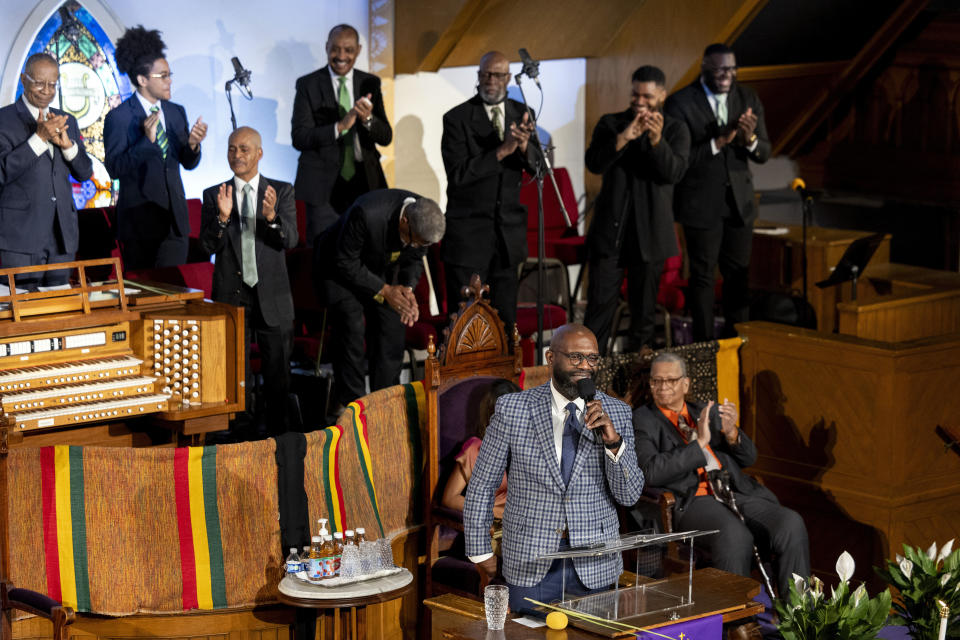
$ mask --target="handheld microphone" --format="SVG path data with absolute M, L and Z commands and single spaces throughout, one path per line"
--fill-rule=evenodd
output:
M 594 400 L 596 392 L 596 388 L 594 380 L 591 378 L 583 378 L 577 381 L 577 386 L 578 394 L 587 402 Z
M 233 57 L 231 60 L 235 72 L 234 81 L 241 85 L 252 97 L 252 92 L 250 88 L 250 82 L 251 72 L 245 69 L 237 57 Z
M 533 80 L 538 87 L 540 87 L 539 76 L 539 61 L 534 61 L 528 52 L 525 48 L 520 48 L 518 52 L 523 64 L 522 73 L 526 74 L 529 78 Z

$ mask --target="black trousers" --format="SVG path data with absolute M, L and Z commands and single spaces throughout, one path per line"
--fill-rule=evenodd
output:
M 653 346 L 655 323 L 655 307 L 660 276 L 665 261 L 649 262 L 639 262 L 624 269 L 618 265 L 619 257 L 599 258 L 591 258 L 589 262 L 588 299 L 584 323 L 596 335 L 601 355 L 605 355 L 612 328 L 612 323 L 620 298 L 620 290 L 625 272 L 628 280 L 628 300 L 630 311 L 630 323 L 627 352 L 639 351 L 644 345 Z
M 75 253 L 66 253 L 59 226 L 56 222 L 52 231 L 44 247 L 38 253 L 23 253 L 7 250 L 0 250 L 0 268 L 10 268 L 43 265 L 70 262 L 75 259 Z M 21 274 L 15 275 L 15 283 L 16 287 L 33 291 L 42 286 L 56 286 L 68 283 L 71 271 L 67 269 L 57 269 L 42 272 Z M 1 283 L 6 286 L 8 282 L 5 278 Z
M 687 305 L 692 317 L 693 340 L 701 341 L 714 339 L 713 309 L 715 300 L 714 287 L 716 270 L 718 265 L 723 278 L 722 295 L 722 304 L 725 321 L 724 338 L 736 335 L 734 324 L 749 320 L 749 266 L 752 248 L 753 223 L 744 224 L 738 216 L 731 192 L 728 188 L 727 200 L 722 217 L 711 228 L 697 228 L 684 225 L 684 231 L 690 268 L 690 274 Z
M 500 262 L 499 255 L 495 254 L 493 258 L 487 266 L 481 269 L 447 263 L 445 269 L 448 311 L 452 313 L 458 311 L 458 304 L 463 299 L 460 293 L 463 287 L 469 286 L 471 275 L 478 272 L 481 282 L 490 286 L 490 303 L 497 310 L 504 325 L 507 337 L 511 339 L 513 327 L 516 323 L 518 288 L 517 265 L 503 266 Z
M 271 435 L 279 435 L 289 430 L 288 399 L 290 388 L 290 365 L 293 343 L 293 326 L 269 326 L 263 318 L 255 289 L 243 284 L 241 298 L 245 312 L 246 388 L 247 413 L 253 413 L 255 384 L 250 361 L 250 344 L 257 343 L 260 354 L 263 384 L 262 393 L 263 407 L 256 407 L 257 413 L 261 415 Z
M 768 499 L 735 493 L 736 502 L 746 521 L 746 525 L 727 507 L 710 495 L 694 497 L 683 510 L 678 510 L 675 517 L 677 530 L 707 530 L 718 529 L 720 533 L 696 539 L 697 545 L 705 545 L 710 553 L 712 567 L 745 576 L 750 576 L 753 554 L 752 549 L 755 542 L 761 554 L 772 552 L 776 557 L 776 574 L 775 583 L 782 597 L 787 595 L 793 572 L 806 578 L 810 573 L 810 561 L 808 536 L 802 517 L 796 512 Z
M 334 371 L 336 400 L 344 406 L 366 393 L 364 360 L 366 343 L 366 358 L 368 362 L 371 391 L 398 384 L 402 366 L 406 327 L 401 323 L 399 315 L 385 303 L 376 302 L 373 298 L 362 299 L 335 281 L 326 280 L 322 286 L 328 309 L 328 317 L 334 333 L 332 356 Z
M 138 207 L 125 209 L 117 213 L 124 219 L 125 231 L 120 239 L 124 270 L 137 270 L 175 266 L 186 263 L 189 244 L 189 235 L 180 235 L 177 231 L 172 211 L 163 208 L 153 203 L 147 203 Z M 128 232 L 130 228 L 136 229 L 133 233 Z

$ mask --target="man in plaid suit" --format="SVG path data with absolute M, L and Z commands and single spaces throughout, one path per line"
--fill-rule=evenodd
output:
M 510 606 L 515 612 L 532 606 L 523 597 L 545 602 L 560 600 L 564 582 L 567 596 L 584 594 L 610 587 L 622 572 L 622 556 L 616 554 L 563 561 L 536 560 L 543 554 L 615 539 L 620 533 L 615 502 L 631 507 L 640 497 L 644 479 L 636 463 L 630 407 L 600 392 L 588 401 L 579 397 L 577 381 L 594 376 L 600 360 L 596 338 L 590 330 L 580 324 L 567 324 L 555 331 L 546 357 L 553 373 L 549 384 L 499 398 L 467 489 L 464 518 L 467 555 L 493 577 L 497 572 L 497 559 L 492 555 L 489 532 L 495 491 L 507 471 L 507 500 L 503 516 L 502 571 L 510 590 Z

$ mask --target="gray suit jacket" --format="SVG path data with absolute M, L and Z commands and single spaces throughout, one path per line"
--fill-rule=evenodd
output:
M 510 583 L 521 586 L 532 586 L 542 580 L 552 562 L 535 560 L 542 554 L 557 551 L 563 530 L 568 529 L 570 546 L 580 547 L 617 538 L 620 532 L 616 503 L 630 507 L 640 498 L 644 480 L 636 464 L 629 406 L 602 393 L 596 393 L 622 439 L 624 450 L 618 463 L 606 454 L 600 435 L 585 429 L 581 437 L 569 485 L 564 486 L 555 449 L 551 411 L 552 396 L 549 382 L 535 388 L 501 397 L 488 427 L 467 489 L 464 519 L 467 556 L 477 556 L 491 551 L 489 532 L 495 492 L 507 472 L 507 499 L 503 517 L 503 574 Z M 581 581 L 589 588 L 602 588 L 614 582 L 622 571 L 622 558 L 619 554 L 574 559 L 574 566 Z

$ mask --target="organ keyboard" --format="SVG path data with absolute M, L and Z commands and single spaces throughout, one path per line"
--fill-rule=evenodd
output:
M 116 281 L 92 287 L 85 282 L 84 267 L 109 261 L 67 263 L 78 268 L 81 286 L 60 292 L 0 295 L 0 426 L 4 437 L 22 438 L 68 428 L 79 429 L 98 423 L 124 423 L 153 413 L 155 422 L 189 435 L 224 428 L 231 414 L 243 409 L 243 309 L 202 300 L 198 292 L 171 287 L 165 290 L 147 287 L 137 295 L 125 295 Z M 19 272 L 24 268 L 0 270 L 0 283 L 10 279 L 3 276 Z

